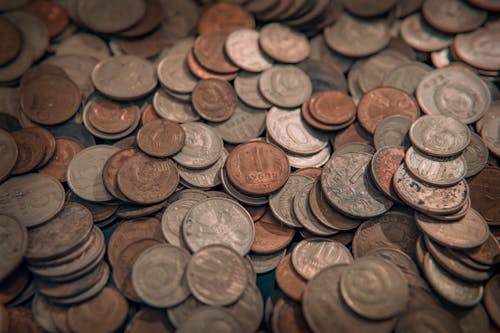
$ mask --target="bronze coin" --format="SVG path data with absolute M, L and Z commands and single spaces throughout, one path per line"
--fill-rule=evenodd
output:
M 130 28 L 119 33 L 120 36 L 127 37 L 135 37 L 144 35 L 150 32 L 156 28 L 163 20 L 165 16 L 164 8 L 160 2 L 154 1 L 147 1 L 144 16 L 134 25 Z
M 179 176 L 177 168 L 172 160 L 168 159 L 159 159 L 140 154 L 133 157 L 124 162 L 118 172 L 117 179 L 118 187 L 127 198 L 136 203 L 143 204 L 151 204 L 158 203 L 168 198 L 176 189 L 179 183 Z
M 103 168 L 102 174 L 103 180 L 104 185 L 109 193 L 116 198 L 124 202 L 131 202 L 121 191 L 118 186 L 117 177 L 119 171 L 124 162 L 132 157 L 142 154 L 138 150 L 132 147 L 132 148 L 123 149 L 113 154 L 106 162 Z
M 157 213 L 168 205 L 168 201 L 164 201 L 157 204 L 144 206 L 145 205 L 120 205 L 118 210 L 116 216 L 123 219 L 132 219 L 144 217 Z M 158 216 L 153 216 L 156 217 Z
M 46 147 L 40 141 L 40 137 L 38 134 L 25 129 L 23 129 L 10 133 L 16 142 L 18 149 L 18 157 L 15 165 L 10 174 L 17 175 L 22 174 L 30 171 L 37 167 L 42 161 L 44 157 Z
M 213 122 L 221 122 L 227 120 L 234 114 L 238 100 L 238 98 L 234 89 L 228 82 L 216 79 L 206 79 L 204 80 L 200 80 L 196 85 L 192 93 L 192 103 L 194 108 L 199 115 L 206 120 Z
M 5 279 L 4 279 L 0 285 L 0 304 L 5 304 L 9 303 L 15 299 L 19 295 L 20 295 L 32 279 L 32 275 L 30 273 L 27 269 L 25 265 L 22 265 L 19 267 Z
M 138 106 L 131 104 L 123 103 L 119 103 L 103 98 L 98 97 L 92 100 L 92 106 L 88 113 L 88 120 L 94 128 L 102 132 L 110 134 L 114 134 L 122 132 L 131 127 L 136 119 L 137 114 L 136 110 Z
M 8 63 L 14 59 L 19 53 L 21 49 L 22 43 L 22 37 L 21 33 L 19 29 L 16 25 L 6 18 L 0 16 L 0 65 L 4 65 Z
M 495 226 L 500 225 L 500 205 L 497 204 L 500 202 L 500 182 L 498 181 L 500 178 L 500 168 L 492 167 L 486 167 L 477 175 L 469 181 L 470 196 L 473 209 L 475 209 L 481 214 L 489 225 Z
M 184 146 L 186 136 L 182 127 L 175 122 L 165 119 L 159 119 L 151 122 L 145 125 L 138 131 L 136 140 L 138 146 L 142 151 L 151 156 L 163 158 L 173 155 L 180 151 Z
M 12 135 L 8 132 L 0 128 L 0 149 L 2 152 L 2 159 L 0 163 L 0 182 L 7 178 L 12 170 L 15 166 L 18 158 L 18 147 L 16 142 Z
M 466 250 L 465 253 L 468 257 L 477 262 L 486 265 L 492 265 L 500 263 L 500 246 L 494 235 L 490 233 L 489 237 L 483 244 L 476 248 Z
M 69 189 L 66 194 L 66 201 L 71 202 L 75 202 L 80 204 L 86 207 L 91 212 L 94 223 L 100 222 L 112 217 L 116 212 L 119 206 L 115 205 L 106 204 L 102 204 L 95 202 L 91 202 L 83 199 L 79 197 L 71 191 Z
M 216 79 L 228 81 L 232 81 L 236 77 L 237 73 L 236 72 L 228 74 L 222 74 L 214 72 L 202 67 L 201 65 L 195 57 L 191 48 L 190 51 L 187 53 L 186 60 L 187 65 L 191 73 L 195 76 L 200 79 Z
M 8 307 L 7 310 L 9 325 L 7 332 L 12 333 L 43 333 L 44 331 L 35 320 L 31 310 L 25 307 Z
M 148 123 L 157 120 L 162 119 L 156 112 L 152 104 L 148 103 L 147 104 L 143 109 L 141 117 L 141 122 L 143 126 Z
M 47 28 L 50 37 L 54 37 L 60 34 L 65 29 L 69 22 L 69 18 L 64 7 L 55 3 L 47 1 L 39 0 L 27 2 L 29 3 L 23 7 L 23 11 L 24 10 L 36 16 L 41 19 Z
M 419 117 L 419 109 L 416 102 L 413 97 L 406 92 L 400 89 L 391 87 L 380 87 L 368 91 L 361 99 L 358 105 L 358 119 L 360 123 L 370 134 L 374 134 L 376 128 L 380 122 L 387 117 L 395 115 L 399 115 L 406 116 L 414 121 Z
M 392 200 L 396 202 L 400 202 L 399 198 L 394 189 L 393 180 L 394 175 L 405 157 L 405 152 L 402 148 L 396 147 L 384 147 L 375 152 L 372 159 L 371 166 L 371 174 L 374 182 L 381 191 Z
M 44 156 L 42 160 L 37 167 L 38 168 L 42 167 L 47 164 L 54 154 L 56 150 L 56 141 L 54 136 L 49 131 L 44 128 L 40 127 L 31 127 L 24 129 L 37 134 L 40 140 L 40 144 L 46 147 L 45 148 Z
M 226 74 L 230 74 L 236 72 L 239 68 L 232 64 L 225 53 L 225 42 L 229 34 L 226 32 L 210 32 L 200 35 L 195 41 L 193 48 L 193 53 L 196 59 L 201 65 L 209 70 L 219 73 Z
M 125 331 L 128 333 L 143 333 L 147 332 L 164 333 L 171 333 L 175 331 L 168 319 L 166 315 L 164 310 L 144 308 L 137 312 L 129 321 Z
M 229 33 L 236 30 L 246 28 L 251 29 L 255 29 L 255 21 L 252 14 L 251 14 L 239 5 L 227 2 L 222 2 L 213 5 L 204 11 L 199 17 L 197 25 L 197 30 L 200 35 L 211 32 L 217 32 L 221 31 Z
M 321 174 L 321 168 L 312 167 L 308 167 L 306 168 L 302 168 L 297 170 L 294 174 L 296 174 L 308 176 L 316 180 L 317 178 L 318 180 Z
M 331 125 L 338 125 L 346 122 L 355 117 L 356 111 L 356 107 L 351 97 L 339 91 L 326 91 L 319 93 L 312 96 L 309 101 L 309 108 L 310 112 L 315 119 L 323 123 Z
M 286 182 L 290 174 L 290 167 L 288 159 L 283 151 L 275 145 L 259 141 L 240 144 L 230 153 L 226 161 L 226 165 L 227 175 L 231 183 L 239 190 L 248 194 L 258 196 L 270 194 L 280 189 Z
M 69 78 L 57 75 L 43 75 L 35 80 L 29 81 L 20 92 L 20 104 L 23 112 L 32 121 L 45 125 L 54 125 L 62 123 L 68 120 L 77 112 L 81 102 L 81 95 L 80 90 L 76 84 Z
M 342 145 L 355 142 L 358 142 L 373 145 L 372 135 L 366 131 L 359 123 L 360 122 L 355 122 L 343 131 L 332 137 L 333 139 L 333 145 L 334 151 L 339 149 Z
M 274 253 L 288 246 L 292 240 L 295 234 L 295 230 L 284 225 L 280 221 L 276 219 L 270 211 L 267 211 L 264 216 L 255 223 L 255 237 L 251 249 L 254 252 L 260 254 L 267 254 Z
M 61 137 L 56 139 L 55 140 L 55 153 L 49 161 L 40 171 L 40 172 L 51 176 L 64 183 L 67 179 L 67 169 L 69 164 L 73 157 L 79 152 L 84 149 L 83 143 L 71 138 Z
M 287 296 L 296 301 L 300 303 L 302 296 L 308 282 L 298 274 L 293 267 L 291 259 L 291 252 L 282 259 L 280 263 L 276 269 L 276 282 L 278 286 Z

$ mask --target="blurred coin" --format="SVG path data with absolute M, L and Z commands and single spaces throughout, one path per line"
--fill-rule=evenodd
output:
M 238 201 L 247 205 L 258 206 L 264 205 L 268 203 L 268 197 L 264 195 L 262 196 L 251 196 L 243 193 L 237 190 L 232 184 L 228 178 L 226 168 L 221 168 L 221 179 L 224 190 L 230 195 Z
M 312 86 L 311 81 L 305 72 L 296 66 L 290 65 L 276 65 L 262 73 L 259 79 L 259 90 L 267 101 L 278 106 L 286 108 L 291 108 L 299 106 L 309 98 L 312 92 Z
M 500 288 L 500 275 L 497 274 L 491 278 L 486 285 L 485 290 L 484 299 L 484 303 L 490 317 L 498 327 L 499 323 L 500 306 L 499 302 Z
M 239 300 L 235 303 L 225 308 L 239 321 L 239 322 L 243 329 L 243 332 L 255 332 L 258 328 L 262 320 L 264 307 L 261 293 L 255 284 L 251 283 L 248 283 L 246 288 Z
M 171 96 L 163 89 L 159 89 L 155 94 L 153 100 L 153 106 L 158 115 L 162 118 L 170 120 L 175 122 L 182 123 L 191 122 L 199 120 L 199 117 L 192 107 L 191 104 L 183 101 L 180 101 Z
M 0 64 L 5 65 L 14 59 L 19 53 L 21 49 L 22 45 L 22 37 L 21 32 L 17 26 L 8 19 L 4 17 L 0 17 L 0 25 L 2 33 L 1 32 L 0 38 L 2 47 L 0 51 Z
M 38 166 L 44 159 L 46 147 L 39 133 L 28 129 L 22 129 L 11 133 L 16 145 L 16 149 L 10 148 L 11 154 L 17 152 L 17 158 L 14 167 L 9 170 L 12 175 L 17 175 L 29 172 Z
M 258 82 L 260 78 L 260 74 L 253 73 L 240 71 L 236 77 L 234 81 L 234 87 L 237 94 L 239 98 L 246 104 L 253 107 L 261 109 L 265 109 L 270 108 L 271 104 L 265 100 L 258 88 Z
M 129 159 L 133 157 L 142 154 L 137 149 L 133 148 L 126 148 L 116 152 L 111 156 L 107 160 L 103 168 L 102 175 L 103 183 L 107 191 L 114 197 L 124 202 L 128 202 L 130 201 L 121 191 L 118 185 L 118 173 L 122 165 Z
M 145 6 L 145 11 L 144 15 L 138 22 L 128 29 L 123 31 L 119 32 L 119 35 L 125 37 L 135 37 L 144 35 L 150 32 L 160 25 L 165 16 L 162 4 L 160 2 L 152 1 L 146 1 Z
M 406 150 L 411 144 L 408 135 L 409 130 L 412 123 L 412 119 L 406 116 L 400 115 L 395 115 L 384 118 L 376 127 L 373 139 L 375 148 L 378 150 L 385 147 L 402 147 Z
M 177 123 L 164 119 L 154 121 L 143 126 L 137 133 L 137 143 L 139 148 L 149 155 L 162 158 L 176 154 L 184 146 L 185 136 L 184 130 Z
M 296 63 L 301 61 L 308 57 L 310 50 L 309 42 L 303 34 L 279 23 L 271 23 L 264 26 L 260 31 L 259 44 L 263 51 L 272 58 L 283 63 Z
M 392 70 L 402 65 L 409 63 L 411 60 L 401 53 L 391 50 L 385 50 L 368 58 L 360 69 L 359 84 L 362 91 L 367 92 L 372 89 L 380 87 L 386 74 Z
M 467 249 L 465 253 L 468 257 L 479 263 L 487 265 L 493 265 L 497 263 L 500 259 L 500 244 L 496 240 L 493 234 L 490 233 L 487 239 L 483 244 L 476 248 Z
M 225 45 L 225 50 L 227 55 L 231 60 L 234 63 L 239 67 L 244 70 L 252 72 L 260 72 L 272 67 L 272 59 L 268 58 L 259 47 L 259 38 L 260 34 L 258 31 L 247 29 L 241 29 L 233 32 L 227 38 Z
M 286 254 L 286 249 L 284 249 L 274 253 L 261 255 L 261 254 L 248 253 L 248 256 L 257 274 L 263 274 L 267 273 L 276 269 L 280 262 Z
M 498 30 L 481 28 L 466 34 L 459 34 L 454 38 L 453 49 L 457 56 L 458 57 L 465 62 L 477 68 L 489 70 L 496 70 L 500 69 L 500 64 L 493 50 L 488 47 L 482 47 L 482 41 L 492 41 L 498 39 Z
M 28 235 L 26 227 L 16 220 L 6 215 L 0 215 L 1 232 L 1 236 L 4 240 L 0 245 L 1 249 L 0 262 L 0 281 L 4 281 L 19 265 L 27 250 L 28 242 Z
M 417 13 L 405 18 L 401 24 L 400 33 L 404 41 L 417 50 L 425 52 L 437 51 L 443 49 L 448 46 L 453 42 L 452 35 L 444 33 L 431 27 L 424 19 L 421 14 Z
M 217 79 L 225 81 L 232 81 L 236 76 L 238 72 L 234 72 L 227 74 L 217 73 L 206 68 L 201 65 L 194 55 L 192 47 L 188 52 L 186 58 L 186 63 L 188 68 L 191 73 L 199 79 Z
M 180 165 L 176 166 L 179 171 L 179 175 L 184 183 L 203 189 L 217 186 L 222 183 L 221 174 L 220 173 L 226 162 L 227 157 L 229 154 L 225 148 L 223 148 L 222 153 L 219 159 L 212 165 L 205 169 L 189 169 Z
M 10 11 L 1 15 L 16 25 L 19 29 L 23 37 L 23 41 L 24 45 L 28 44 L 32 54 L 32 60 L 39 60 L 45 53 L 49 46 L 49 34 L 46 26 L 41 19 L 34 15 L 23 11 Z
M 383 78 L 381 85 L 395 87 L 403 90 L 412 95 L 414 94 L 417 87 L 422 78 L 433 69 L 426 65 L 419 62 L 410 62 L 394 68 L 386 73 Z
M 198 19 L 197 28 L 199 35 L 211 32 L 217 32 L 221 31 L 230 33 L 236 30 L 245 28 L 250 29 L 255 28 L 255 21 L 252 15 L 247 10 L 236 4 L 225 2 L 220 2 L 222 3 L 215 4 L 205 10 Z
M 264 216 L 254 223 L 255 231 L 255 237 L 251 249 L 252 252 L 259 254 L 267 254 L 274 253 L 288 246 L 291 242 L 295 234 L 295 230 L 284 225 L 271 214 L 271 212 L 267 212 Z
M 280 298 L 276 304 L 273 309 L 272 318 L 272 326 L 273 332 L 281 333 L 282 332 L 292 332 L 297 333 L 306 332 L 312 332 L 305 321 L 303 313 L 301 308 L 300 303 L 294 302 L 289 300 L 285 298 Z
M 129 28 L 139 21 L 144 16 L 146 8 L 144 0 L 127 0 L 126 2 L 116 1 L 107 2 L 104 6 L 100 6 L 98 1 L 86 1 L 82 3 L 78 3 L 76 8 L 79 18 L 84 25 L 97 32 L 102 33 L 115 33 Z
M 224 51 L 224 45 L 229 34 L 226 32 L 210 32 L 199 36 L 195 41 L 193 45 L 193 53 L 196 59 L 201 65 L 209 70 L 219 73 L 226 74 L 232 73 L 238 70 L 238 67 L 231 63 Z
M 475 7 L 471 6 L 465 2 L 457 2 L 452 0 L 440 1 L 433 0 L 429 1 L 425 1 L 422 7 L 422 13 L 427 22 L 437 29 L 449 33 L 457 33 L 470 31 L 478 28 L 487 19 L 487 13 Z
M 467 171 L 465 175 L 466 178 L 471 177 L 481 172 L 486 165 L 488 158 L 488 149 L 485 144 L 481 137 L 476 134 L 471 132 L 471 137 L 470 142 L 463 152 L 463 156 L 465 160 L 467 167 Z
M 395 328 L 395 333 L 412 332 L 417 332 L 421 329 L 426 330 L 430 327 L 434 330 L 445 333 L 449 333 L 461 331 L 460 327 L 458 325 L 456 318 L 448 312 L 442 308 L 433 306 L 434 307 L 422 308 L 409 312 L 407 312 L 401 316 Z
M 32 306 L 32 310 L 33 316 L 36 321 L 45 331 L 53 333 L 57 332 L 57 328 L 54 323 L 52 319 L 51 312 L 51 308 L 50 310 L 51 305 L 44 296 L 37 293 L 33 299 Z
M 298 64 L 298 67 L 304 71 L 310 78 L 312 85 L 312 92 L 315 93 L 331 90 L 339 91 L 343 93 L 347 93 L 347 83 L 341 70 L 334 65 L 318 60 L 306 59 Z
M 226 81 L 214 79 L 206 79 L 198 82 L 195 87 L 192 94 L 192 103 L 195 110 L 203 119 L 214 122 L 221 122 L 229 119 L 234 114 L 237 102 L 237 96 L 232 86 L 228 83 Z
M 127 325 L 125 330 L 129 333 L 155 332 L 162 333 L 168 333 L 173 332 L 173 328 L 166 316 L 163 310 L 155 309 L 151 309 L 142 309 L 135 314 L 130 320 Z
M 336 66 L 345 73 L 349 70 L 353 62 L 353 60 L 349 57 L 344 56 L 330 49 L 327 45 L 323 36 L 321 35 L 317 35 L 311 39 L 310 44 L 311 49 L 310 53 L 309 58 L 313 60 L 318 60 L 325 61 Z
M 170 204 L 165 210 L 162 216 L 161 223 L 162 231 L 165 238 L 169 244 L 179 247 L 184 248 L 188 248 L 182 236 L 182 227 L 183 221 L 187 213 L 199 200 L 184 199 L 180 199 Z
M 18 158 L 18 147 L 14 137 L 6 131 L 0 128 L 0 150 L 3 152 L 2 161 L 0 164 L 0 182 L 7 178 L 15 166 Z
M 371 175 L 373 181 L 379 190 L 389 198 L 395 202 L 400 202 L 400 199 L 394 189 L 393 179 L 394 175 L 405 157 L 405 153 L 403 148 L 386 146 L 376 151 L 372 159 L 370 167 L 371 167 Z
M 289 297 L 295 301 L 300 302 L 302 298 L 302 296 L 307 284 L 307 281 L 299 275 L 295 269 L 292 264 L 291 253 L 289 253 L 283 258 L 276 269 L 276 282 L 279 288 Z
M 227 309 L 215 307 L 208 307 L 195 311 L 191 317 L 178 327 L 176 332 L 181 333 L 200 333 L 208 331 L 215 331 L 221 327 L 221 325 L 230 332 L 242 332 L 243 328 L 235 316 L 230 313 Z
M 104 40 L 95 35 L 87 33 L 77 33 L 66 39 L 56 46 L 56 56 L 69 55 L 87 56 L 91 57 L 97 60 L 97 61 L 101 61 L 111 56 L 108 46 Z
M 42 333 L 44 330 L 39 325 L 34 318 L 31 310 L 25 307 L 17 306 L 12 306 L 7 308 L 8 326 L 7 331 L 13 333 L 31 332 L 36 333 Z

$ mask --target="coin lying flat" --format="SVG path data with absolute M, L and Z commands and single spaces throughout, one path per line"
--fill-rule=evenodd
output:
M 195 77 L 191 73 L 187 67 L 186 62 L 186 56 L 188 52 L 192 47 L 194 42 L 193 38 L 186 38 L 176 42 L 169 51 L 167 55 L 159 62 L 157 69 L 157 74 L 160 81 L 164 86 L 173 91 L 180 93 L 191 93 L 197 81 Z
M 304 35 L 297 31 L 293 30 L 285 25 L 277 23 L 271 23 L 264 26 L 260 31 L 259 44 L 262 49 L 267 55 L 276 60 L 285 63 L 297 63 L 305 59 L 310 54 L 310 48 L 308 40 Z
M 1 230 L 0 228 L 1 238 L 5 240 L 0 245 L 1 249 L 0 251 L 1 255 L 0 266 L 0 281 L 2 281 L 18 267 L 27 249 L 28 243 L 28 236 L 26 227 L 16 220 L 6 215 L 0 215 L 0 220 Z
M 225 45 L 225 50 L 228 57 L 239 67 L 244 70 L 252 72 L 261 72 L 271 67 L 273 61 L 259 48 L 259 37 L 260 35 L 258 31 L 247 29 L 242 29 L 232 32 L 227 39 Z
M 405 152 L 403 148 L 387 146 L 377 150 L 373 156 L 371 163 L 371 173 L 373 181 L 379 190 L 389 198 L 395 202 L 399 202 L 400 200 L 394 189 L 393 180 L 393 176 L 399 167 L 405 156 Z
M 211 71 L 224 74 L 232 73 L 238 70 L 238 67 L 231 63 L 225 54 L 225 43 L 229 34 L 225 32 L 211 32 L 198 36 L 193 45 L 193 53 L 197 61 L 204 67 Z
M 409 45 L 417 50 L 427 52 L 437 51 L 447 47 L 453 42 L 452 35 L 444 33 L 431 27 L 424 19 L 421 14 L 417 13 L 409 16 L 404 19 L 401 25 L 400 32 L 402 39 Z
M 189 210 L 199 201 L 197 200 L 181 199 L 174 202 L 168 206 L 163 214 L 161 222 L 162 230 L 164 236 L 168 243 L 180 247 L 186 247 L 186 246 L 182 237 L 182 225 L 184 218 Z
M 254 223 L 255 229 L 255 238 L 251 248 L 252 253 L 265 254 L 274 253 L 287 247 L 291 242 L 295 234 L 295 230 L 284 225 L 277 219 L 273 216 L 271 212 L 267 212 L 259 220 Z
M 237 94 L 239 98 L 246 104 L 253 107 L 261 109 L 266 109 L 272 105 L 268 102 L 267 102 L 260 92 L 258 88 L 258 82 L 260 78 L 260 74 L 240 71 L 236 77 L 234 81 L 234 87 Z
M 191 122 L 199 120 L 199 116 L 193 109 L 190 103 L 178 100 L 170 95 L 163 89 L 159 89 L 155 94 L 153 99 L 153 103 L 154 109 L 158 115 L 162 118 L 170 120 L 178 123 L 182 123 Z
M 192 169 L 186 168 L 180 165 L 177 166 L 181 180 L 184 183 L 201 189 L 206 188 L 211 188 L 221 184 L 222 181 L 221 176 L 221 171 L 229 154 L 226 149 L 223 149 L 220 157 L 214 164 L 209 167 L 205 169 Z
M 486 12 L 470 5 L 466 3 L 452 1 L 452 0 L 441 1 L 431 0 L 426 3 L 422 7 L 422 13 L 427 22 L 440 31 L 451 33 L 456 33 L 469 31 L 477 28 L 486 20 L 487 14 Z
M 21 32 L 23 39 L 23 44 L 22 48 L 24 49 L 26 44 L 28 44 L 28 48 L 31 49 L 33 60 L 39 60 L 46 52 L 49 46 L 49 36 L 47 28 L 41 19 L 36 16 L 24 11 L 16 10 L 18 11 L 11 11 L 3 14 L 2 16 L 14 23 Z
M 185 133 L 181 126 L 174 122 L 164 119 L 153 121 L 143 126 L 137 133 L 137 143 L 140 149 L 149 155 L 162 158 L 175 154 L 183 148 L 185 140 Z
M 221 122 L 227 120 L 233 116 L 237 102 L 237 96 L 232 86 L 226 81 L 215 79 L 205 79 L 198 82 L 192 92 L 192 104 L 197 113 L 204 119 L 214 122 Z
M 276 65 L 262 73 L 259 79 L 259 90 L 267 101 L 278 106 L 286 108 L 291 108 L 299 106 L 308 99 L 312 92 L 312 85 L 310 79 L 305 72 L 296 66 L 288 65 Z
M 255 20 L 252 15 L 238 4 L 222 2 L 223 3 L 218 3 L 212 6 L 203 12 L 198 19 L 197 28 L 199 34 L 202 34 L 214 31 L 224 31 L 229 33 L 236 30 L 245 28 L 250 29 L 255 28 Z
M 402 147 L 406 149 L 410 146 L 410 140 L 409 142 L 408 132 L 412 123 L 412 119 L 406 116 L 398 115 L 394 115 L 385 118 L 376 126 L 373 139 L 376 150 L 378 150 L 384 147 L 392 146 L 393 147 Z
M 474 133 L 471 133 L 470 143 L 463 152 L 463 156 L 467 165 L 466 169 L 467 171 L 465 175 L 466 178 L 471 177 L 481 172 L 486 165 L 488 158 L 488 149 L 485 144 L 481 137 Z
M 193 313 L 189 320 L 186 320 L 183 324 L 179 326 L 176 332 L 183 333 L 200 333 L 210 331 L 214 331 L 223 330 L 229 332 L 241 332 L 244 330 L 236 317 L 227 310 L 223 308 L 211 307 L 213 308 L 206 308 L 200 309 Z
M 12 137 L 15 141 L 17 148 L 17 156 L 15 164 L 10 173 L 14 175 L 17 175 L 29 172 L 35 168 L 43 161 L 46 147 L 41 140 L 42 139 L 38 133 L 23 128 L 12 133 Z
M 173 331 L 172 326 L 166 317 L 163 310 L 151 309 L 142 309 L 135 314 L 130 320 L 127 325 L 126 331 L 130 333 L 152 332 L 165 333 L 169 333 Z
M 422 308 L 403 314 L 399 320 L 395 328 L 395 333 L 412 332 L 417 332 L 431 330 L 435 332 L 451 333 L 461 331 L 461 329 L 458 325 L 456 318 L 448 312 L 440 307 Z
M 334 91 L 327 91 L 314 95 L 309 101 L 309 108 L 311 115 L 319 121 L 331 125 L 336 125 L 344 123 L 348 121 L 354 117 L 356 113 L 356 107 L 350 97 L 340 92 Z

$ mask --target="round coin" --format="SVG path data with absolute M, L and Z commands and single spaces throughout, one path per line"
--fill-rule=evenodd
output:
M 499 323 L 500 306 L 499 302 L 500 288 L 500 275 L 497 274 L 491 278 L 486 285 L 485 289 L 484 298 L 484 303 L 489 314 L 491 319 L 492 319 L 498 327 Z
M 224 330 L 228 332 L 243 332 L 243 328 L 237 318 L 233 315 L 227 309 L 218 307 L 207 307 L 195 311 L 190 318 L 182 323 L 175 332 L 182 333 L 201 333 L 209 331 L 211 332 L 220 330 Z
M 433 306 L 434 307 L 422 308 L 403 314 L 400 318 L 395 328 L 394 332 L 399 333 L 414 333 L 430 329 L 435 332 L 450 333 L 462 331 L 453 315 L 441 308 Z
M 164 158 L 175 154 L 181 150 L 184 145 L 185 139 L 185 133 L 182 127 L 176 123 L 172 121 L 164 119 L 158 119 L 160 120 L 155 120 L 145 125 L 138 131 L 136 140 L 139 148 L 147 154 L 155 157 Z
M 206 9 L 200 16 L 197 23 L 197 30 L 199 34 L 204 34 L 210 32 L 224 31 L 229 33 L 239 29 L 255 29 L 255 20 L 249 12 L 236 3 L 222 2 L 213 5 Z
M 168 243 L 175 246 L 183 248 L 187 248 L 187 247 L 182 236 L 182 227 L 183 221 L 187 213 L 199 200 L 181 199 L 170 204 L 165 210 L 162 216 L 161 222 L 162 230 L 164 236 Z
M 265 55 L 259 46 L 259 39 L 260 33 L 254 30 L 246 29 L 242 29 L 232 32 L 227 39 L 225 45 L 225 50 L 227 55 L 231 60 L 234 63 L 239 67 L 244 70 L 252 72 L 260 72 L 270 68 L 272 65 L 272 59 Z
M 29 332 L 36 333 L 40 333 L 45 332 L 39 325 L 33 316 L 32 311 L 26 307 L 14 306 L 8 306 L 6 313 L 7 313 L 5 321 L 9 324 L 6 332 L 17 333 Z M 2 329 L 4 328 L 2 324 Z
M 240 71 L 236 77 L 234 81 L 234 88 L 239 98 L 243 102 L 248 105 L 252 107 L 262 109 L 266 109 L 272 105 L 268 102 L 267 102 L 260 92 L 258 88 L 258 83 L 260 78 L 260 74 L 252 73 L 248 72 Z
M 277 267 L 275 272 L 276 276 L 276 282 L 279 288 L 289 297 L 295 301 L 300 302 L 302 298 L 302 296 L 307 284 L 307 281 L 299 275 L 292 265 L 291 252 L 282 259 Z
M 16 142 L 13 136 L 3 129 L 0 129 L 0 150 L 2 153 L 2 159 L 0 163 L 0 182 L 7 178 L 15 166 L 18 156 L 18 147 Z
M 401 24 L 400 33 L 403 40 L 409 45 L 415 49 L 424 52 L 428 52 L 437 51 L 445 48 L 453 42 L 452 35 L 444 33 L 431 27 L 419 13 L 416 13 L 405 18 Z
M 12 273 L 19 265 L 22 260 L 22 258 L 26 252 L 28 244 L 28 235 L 26 227 L 16 220 L 6 215 L 0 215 L 0 238 L 4 240 L 0 245 L 0 281 L 4 281 L 6 277 Z
M 157 69 L 157 73 L 160 83 L 170 90 L 179 93 L 191 93 L 197 81 L 189 69 L 186 62 L 186 57 L 192 48 L 194 41 L 192 38 L 186 38 L 180 40 L 173 45 L 167 54 L 159 63 Z
M 385 118 L 376 126 L 374 135 L 373 139 L 375 147 L 377 151 L 385 147 L 401 147 L 406 150 L 411 144 L 408 135 L 409 129 L 412 123 L 412 119 L 406 116 L 397 115 L 393 115 Z
M 173 330 L 172 325 L 167 318 L 163 310 L 153 309 L 141 309 L 131 318 L 126 327 L 126 332 L 131 333 L 155 332 L 160 333 L 171 333 Z
M 497 40 L 499 34 L 498 30 L 481 28 L 469 33 L 463 34 L 458 34 L 453 41 L 453 49 L 455 54 L 463 61 L 477 68 L 480 68 L 486 70 L 498 70 L 500 67 L 500 63 L 498 59 L 498 50 L 492 46 L 483 47 L 483 41 Z
M 279 23 L 271 23 L 264 26 L 260 31 L 259 44 L 262 50 L 270 57 L 280 62 L 287 63 L 297 63 L 307 58 L 310 52 L 310 46 L 306 36 L 299 32 L 294 30 L 287 26 Z
M 251 252 L 259 254 L 267 254 L 274 253 L 288 246 L 291 242 L 295 234 L 295 230 L 284 225 L 272 215 L 272 213 L 268 211 L 264 216 L 254 223 L 255 229 L 255 238 L 251 248 Z
M 191 122 L 199 120 L 199 116 L 193 109 L 190 103 L 178 100 L 170 95 L 163 89 L 159 89 L 155 94 L 153 98 L 153 105 L 154 109 L 158 115 L 162 118 L 170 120 L 178 123 L 182 123 Z
M 457 2 L 453 0 L 438 1 L 436 0 L 429 0 L 424 3 L 422 7 L 422 13 L 427 22 L 438 30 L 449 33 L 457 33 L 469 31 L 477 29 L 487 18 L 487 12 L 470 5 L 466 2 Z
M 473 176 L 481 172 L 486 165 L 488 160 L 488 149 L 485 144 L 481 137 L 476 134 L 471 132 L 470 142 L 463 152 L 463 156 L 465 160 L 466 164 L 466 172 L 465 177 L 468 178 Z
M 312 96 L 309 102 L 309 109 L 313 117 L 319 121 L 331 125 L 337 125 L 348 121 L 356 116 L 356 106 L 350 97 L 342 92 L 334 91 L 326 91 Z
M 299 106 L 309 98 L 312 92 L 312 84 L 310 79 L 304 71 L 297 67 L 292 65 L 276 65 L 262 73 L 259 79 L 259 90 L 267 101 L 278 106 L 286 108 L 291 108 Z
M 88 118 L 89 122 L 95 129 L 108 134 L 116 134 L 125 131 L 133 125 L 136 120 L 137 115 L 136 106 L 129 104 L 121 104 L 102 98 L 97 98 L 92 100 L 92 106 L 88 113 Z
M 15 24 L 8 19 L 0 16 L 0 32 L 1 30 L 0 39 L 0 45 L 2 45 L 0 52 L 0 64 L 3 65 L 7 64 L 16 57 L 19 53 L 21 49 L 22 45 L 22 36 L 20 31 Z
M 387 146 L 377 150 L 373 156 L 370 167 L 371 167 L 371 174 L 373 181 L 381 192 L 393 201 L 398 202 L 400 201 L 398 196 L 394 189 L 393 180 L 394 175 L 403 160 L 405 156 L 405 151 L 400 148 Z
M 10 174 L 17 175 L 30 172 L 42 162 L 44 158 L 46 147 L 42 139 L 38 133 L 27 128 L 12 132 L 12 137 L 15 141 L 17 153 L 15 165 L 10 171 Z
M 236 93 L 231 85 L 226 81 L 215 79 L 207 79 L 203 80 L 200 80 L 196 85 L 192 93 L 192 103 L 195 110 L 203 119 L 214 122 L 221 122 L 227 120 L 233 116 L 238 99 Z
M 201 65 L 209 70 L 217 73 L 228 74 L 235 72 L 239 69 L 228 60 L 224 50 L 226 40 L 229 34 L 225 32 L 211 32 L 200 35 L 195 41 L 193 47 L 193 53 L 196 59 Z

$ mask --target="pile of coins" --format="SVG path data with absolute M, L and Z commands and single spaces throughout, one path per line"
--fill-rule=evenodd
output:
M 500 328 L 499 161 L 500 66 L 498 4 L 483 0 L 367 1 L 211 0 L 41 1 L 11 0 L 0 3 L 0 298 L 0 332 L 216 332 L 401 332 L 427 330 L 443 332 L 490 332 Z

